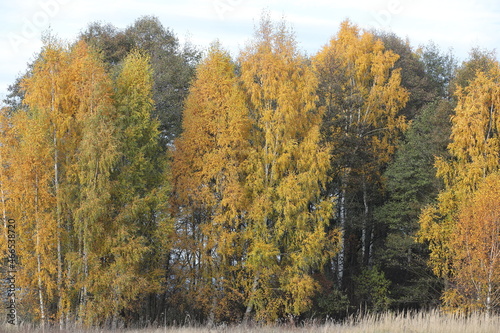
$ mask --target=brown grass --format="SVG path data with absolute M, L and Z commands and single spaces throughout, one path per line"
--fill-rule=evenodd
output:
M 371 315 L 360 318 L 352 318 L 342 324 L 336 323 L 317 324 L 307 323 L 294 327 L 285 325 L 271 326 L 231 326 L 221 325 L 213 328 L 201 327 L 176 327 L 158 328 L 106 330 L 100 329 L 84 330 L 78 329 L 62 331 L 67 333 L 176 333 L 213 333 L 217 332 L 246 333 L 282 333 L 286 332 L 307 333 L 420 333 L 426 332 L 439 333 L 491 333 L 500 331 L 500 316 L 491 316 L 478 314 L 465 317 L 446 315 L 436 311 L 432 312 L 425 312 L 405 314 L 387 313 L 380 315 Z M 11 325 L 0 326 L 0 332 L 42 333 L 42 329 L 35 329 L 27 327 L 11 327 Z M 44 329 L 45 333 L 61 331 Z

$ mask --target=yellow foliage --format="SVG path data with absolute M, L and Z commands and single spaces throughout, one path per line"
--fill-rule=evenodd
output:
M 498 83 L 500 76 L 500 68 L 497 62 L 487 74 L 479 72 L 466 88 L 457 90 L 458 103 L 452 121 L 452 141 L 448 147 L 451 159 L 436 159 L 437 175 L 444 180 L 445 188 L 439 195 L 437 205 L 426 207 L 420 218 L 421 229 L 419 233 L 419 240 L 429 242 L 431 251 L 431 264 L 435 273 L 443 277 L 450 278 L 452 283 L 451 290 L 446 291 L 443 299 L 446 305 L 452 307 L 457 306 L 457 298 L 464 304 L 459 306 L 475 308 L 481 307 L 490 309 L 496 302 L 490 289 L 485 297 L 485 285 L 492 286 L 491 276 L 486 280 L 486 268 L 490 273 L 497 270 L 496 266 L 484 255 L 496 253 L 496 246 L 489 237 L 494 233 L 498 237 L 497 225 L 492 225 L 485 213 L 493 210 L 498 204 L 493 198 L 496 192 L 490 187 L 487 194 L 481 187 L 494 181 L 500 168 L 500 161 L 498 157 L 500 150 L 499 136 L 500 120 L 497 111 L 500 107 L 500 87 Z
M 150 156 L 147 149 L 158 151 L 155 141 L 155 122 L 151 120 L 152 100 L 151 96 L 152 80 L 146 61 L 133 63 L 129 58 L 124 62 L 117 89 L 98 54 L 83 42 L 68 46 L 49 38 L 34 65 L 32 73 L 21 82 L 26 108 L 19 110 L 10 118 L 8 139 L 12 150 L 9 154 L 9 182 L 1 184 L 8 186 L 9 205 L 3 212 L 16 220 L 19 226 L 19 287 L 26 292 L 24 303 L 44 325 L 49 319 L 63 322 L 64 318 L 79 317 L 80 323 L 89 325 L 101 322 L 128 307 L 141 294 L 158 287 L 157 272 L 153 283 L 148 270 L 141 266 L 147 251 L 146 242 L 136 225 L 139 216 L 146 215 L 153 198 L 137 195 L 137 189 L 152 177 L 137 177 L 138 182 L 132 182 L 132 175 L 137 176 L 137 169 L 148 175 L 154 173 L 147 169 Z M 131 159 L 131 154 L 125 155 L 126 147 L 139 152 L 135 155 L 138 166 L 120 169 L 120 180 L 127 179 L 132 188 L 120 193 L 122 183 L 116 180 L 118 160 Z M 134 110 L 120 119 L 116 106 L 122 111 Z M 118 132 L 130 134 L 125 141 Z M 129 123 L 120 122 L 125 117 Z M 127 93 L 126 99 L 119 95 Z
M 254 40 L 240 55 L 242 85 L 248 97 L 250 113 L 253 125 L 249 139 L 252 143 L 248 164 L 246 186 L 251 198 L 251 202 L 248 211 L 247 238 L 249 242 L 248 265 L 251 278 L 257 283 L 249 284 L 247 310 L 255 309 L 257 318 L 272 320 L 286 314 L 298 315 L 308 308 L 316 286 L 309 274 L 312 268 L 317 268 L 333 254 L 325 248 L 335 249 L 327 243 L 335 239 L 329 239 L 325 230 L 333 211 L 333 202 L 322 196 L 322 189 L 326 182 L 330 163 L 329 149 L 321 144 L 320 127 L 324 109 L 316 108 L 318 80 L 312 68 L 296 48 L 294 36 L 283 22 L 275 25 L 267 17 L 263 17 Z
M 462 306 L 485 309 L 489 311 L 500 305 L 500 258 L 500 173 L 495 173 L 486 177 L 478 186 L 471 199 L 463 203 L 455 229 L 450 238 L 450 242 L 453 249 L 453 255 L 454 273 L 452 281 L 454 285 L 453 289 L 464 299 Z
M 375 38 L 371 33 L 362 31 L 355 25 L 348 21 L 343 21 L 340 30 L 320 51 L 313 59 L 313 65 L 320 79 L 319 90 L 327 109 L 327 114 L 326 124 L 332 126 L 328 129 L 332 134 L 331 142 L 335 145 L 345 140 L 354 145 L 353 150 L 359 150 L 361 143 L 352 140 L 362 140 L 373 157 L 373 162 L 366 161 L 362 167 L 372 169 L 378 173 L 377 166 L 386 164 L 394 153 L 397 143 L 398 133 L 405 130 L 407 126 L 404 116 L 397 114 L 404 107 L 410 95 L 401 85 L 401 77 L 400 70 L 393 69 L 395 63 L 399 56 L 393 52 L 385 49 L 383 43 Z
M 177 224 L 178 247 L 183 260 L 177 262 L 179 281 L 197 281 L 196 286 L 187 291 L 197 301 L 193 306 L 202 310 L 210 316 L 237 316 L 232 302 L 241 302 L 241 290 L 242 259 L 244 248 L 244 213 L 247 197 L 243 184 L 245 168 L 244 164 L 248 154 L 248 140 L 249 120 L 243 92 L 240 87 L 235 72 L 235 67 L 228 53 L 215 43 L 197 69 L 196 76 L 186 101 L 183 116 L 183 133 L 175 142 L 175 150 L 173 154 L 172 180 L 175 195 L 172 199 L 177 215 L 182 222 Z

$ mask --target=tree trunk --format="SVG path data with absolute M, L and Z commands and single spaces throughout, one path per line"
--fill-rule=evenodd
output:
M 207 321 L 207 327 L 209 328 L 213 328 L 215 323 L 215 310 L 217 305 L 217 301 L 216 292 L 212 297 L 212 302 L 209 313 Z
M 346 250 L 345 247 L 346 233 L 347 213 L 346 200 L 348 183 L 349 173 L 349 169 L 345 168 L 342 175 L 340 185 L 341 189 L 339 199 L 339 212 L 340 230 L 342 233 L 341 239 L 340 250 L 337 256 L 337 278 L 338 288 L 342 289 L 345 267 L 345 254 Z
M 62 257 L 61 234 L 61 204 L 60 200 L 59 177 L 58 155 L 57 140 L 56 132 L 54 129 L 54 135 L 53 139 L 54 143 L 54 182 L 55 186 L 56 208 L 56 216 L 57 228 L 56 232 L 57 250 L 57 278 L 58 300 L 58 309 L 60 331 L 63 329 L 62 297 Z
M 373 265 L 373 252 L 374 234 L 375 228 L 372 224 L 371 228 L 370 237 L 368 251 L 368 265 L 371 266 Z
M 249 323 L 250 317 L 253 310 L 254 302 L 254 296 L 258 286 L 258 276 L 257 274 L 254 278 L 254 279 L 250 296 L 243 319 L 243 324 L 246 325 Z
M 369 208 L 367 188 L 366 184 L 366 180 L 363 175 L 363 182 L 362 186 L 363 190 L 363 201 L 364 209 L 362 231 L 362 256 L 364 265 L 369 265 L 371 260 L 371 240 L 373 232 L 373 228 L 370 233 L 369 222 Z
M 37 263 L 38 283 L 39 304 L 40 308 L 40 317 L 42 330 L 44 328 L 45 324 L 45 309 L 43 297 L 43 291 L 42 293 L 43 286 L 41 278 L 41 261 L 40 254 L 37 254 Z M 38 233 L 36 238 L 37 248 L 39 245 L 39 238 Z
M 40 235 L 39 237 L 40 229 L 39 211 L 38 192 L 38 174 L 35 177 L 35 202 L 36 238 L 36 246 L 35 250 L 37 259 L 37 275 L 38 289 L 40 312 L 40 316 L 42 331 L 45 326 L 45 307 L 43 297 L 43 283 L 41 277 L 41 258 L 39 250 L 40 248 Z

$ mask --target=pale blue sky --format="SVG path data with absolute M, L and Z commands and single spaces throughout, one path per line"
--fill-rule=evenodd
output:
M 54 34 L 66 40 L 73 40 L 81 30 L 85 29 L 89 22 L 98 21 L 109 22 L 120 28 L 125 28 L 142 15 L 156 15 L 165 27 L 172 29 L 182 41 L 188 39 L 194 44 L 204 48 L 217 38 L 222 42 L 223 46 L 235 55 L 252 36 L 254 25 L 258 21 L 263 9 L 268 9 L 273 19 L 278 20 L 283 17 L 294 27 L 300 47 L 309 54 L 315 54 L 337 32 L 340 22 L 347 18 L 364 28 L 376 28 L 392 31 L 404 38 L 408 38 L 414 47 L 432 40 L 444 50 L 451 48 L 460 60 L 465 59 L 471 47 L 477 46 L 491 50 L 500 46 L 500 3 L 496 0 L 312 0 L 305 1 L 287 0 L 142 0 L 0 0 L 0 100 L 5 96 L 7 87 L 17 75 L 25 70 L 27 64 L 40 49 L 40 35 L 50 26 Z

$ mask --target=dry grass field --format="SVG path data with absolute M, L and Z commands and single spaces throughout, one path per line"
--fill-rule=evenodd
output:
M 178 327 L 131 329 L 118 329 L 113 331 L 100 329 L 85 330 L 77 329 L 65 330 L 64 333 L 187 333 L 233 332 L 238 333 L 283 333 L 287 332 L 306 333 L 407 333 L 429 332 L 434 333 L 492 333 L 500 331 L 500 316 L 474 315 L 467 317 L 461 317 L 446 315 L 436 312 L 422 312 L 404 315 L 400 314 L 388 313 L 376 316 L 368 316 L 361 319 L 352 318 L 345 323 L 305 324 L 294 327 L 284 325 L 274 326 L 219 326 L 211 328 L 203 327 Z M 0 327 L 0 332 L 42 333 L 42 330 L 26 327 L 13 327 L 9 326 Z M 62 331 L 45 329 L 44 333 L 60 332 Z

